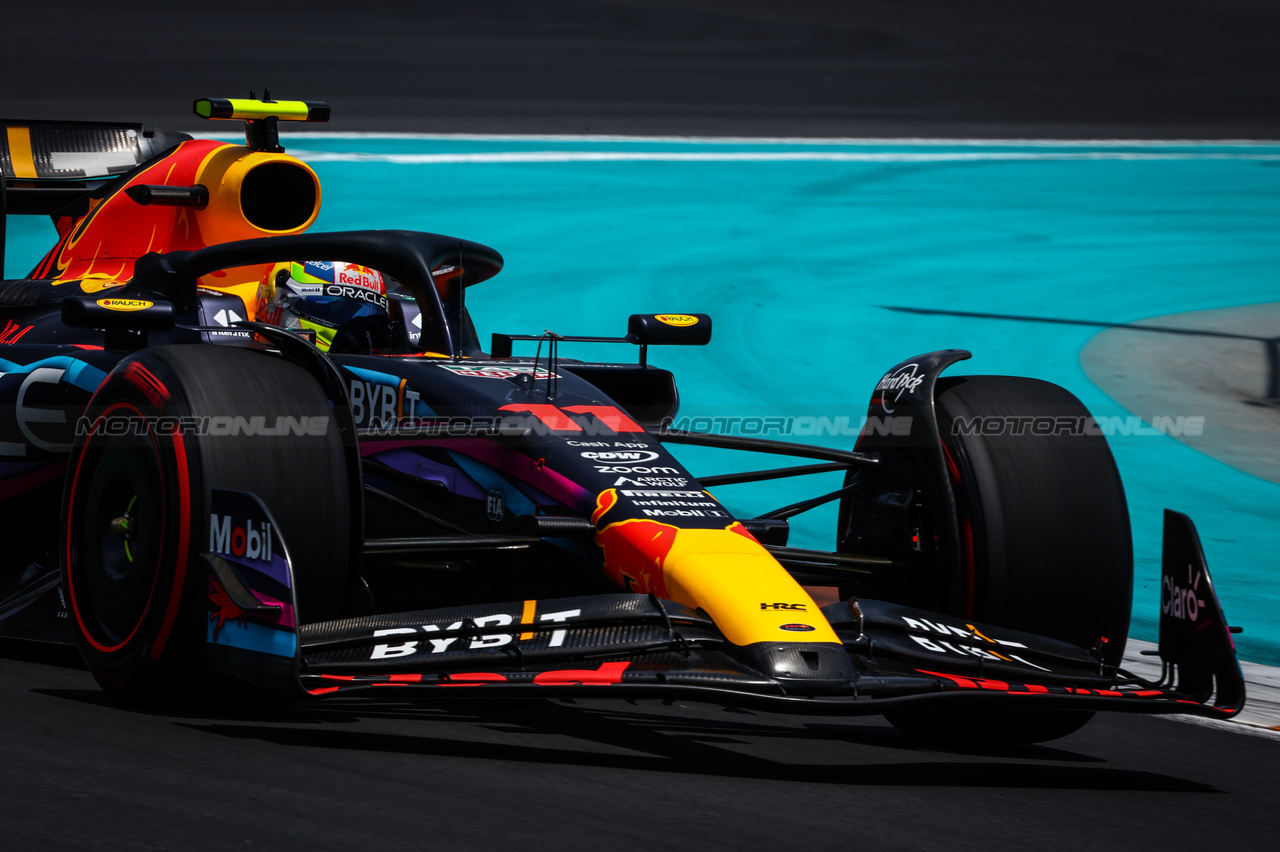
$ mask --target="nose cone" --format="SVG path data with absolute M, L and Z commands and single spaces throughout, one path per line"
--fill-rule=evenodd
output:
M 678 530 L 663 563 L 664 580 L 671 598 L 706 612 L 729 641 L 740 646 L 762 643 L 831 643 L 842 648 L 836 634 L 812 598 L 760 543 L 736 522 L 725 530 Z
M 788 695 L 814 695 L 847 693 L 858 675 L 846 651 L 840 644 L 796 642 L 760 642 L 734 651 L 734 655 L 764 674 L 779 681 Z

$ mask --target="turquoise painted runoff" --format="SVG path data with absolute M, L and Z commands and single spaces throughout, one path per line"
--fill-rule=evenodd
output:
M 470 291 L 470 306 L 481 332 L 622 334 L 629 312 L 707 312 L 715 318 L 714 342 L 707 348 L 654 350 L 651 360 L 678 372 L 684 417 L 737 417 L 744 433 L 790 416 L 795 439 L 847 448 L 853 436 L 803 434 L 822 419 L 851 418 L 855 430 L 874 384 L 891 364 L 921 352 L 958 346 L 975 354 L 951 373 L 1027 375 L 1063 384 L 1099 415 L 1128 414 L 1087 380 L 1078 356 L 1097 328 L 892 312 L 892 306 L 1123 322 L 1174 313 L 1280 300 L 1280 144 L 893 143 L 450 137 L 298 137 L 285 143 L 317 169 L 326 190 L 318 229 L 411 228 L 463 236 L 497 247 L 507 259 L 504 274 Z M 1237 471 L 1166 437 L 1113 437 L 1130 504 L 1137 553 L 1133 635 L 1155 640 L 1162 507 L 1184 510 L 1196 521 L 1229 620 L 1246 628 L 1237 641 L 1244 659 L 1280 664 L 1280 486 Z M 717 488 L 717 496 L 740 512 L 760 512 L 839 485 L 839 476 Z M 48 223 L 10 218 L 6 276 L 24 275 L 53 236 Z M 834 529 L 834 507 L 811 513 L 792 541 L 829 547 Z M 708 450 L 676 450 L 697 474 L 746 468 Z M 565 357 L 634 357 L 627 347 L 563 349 Z

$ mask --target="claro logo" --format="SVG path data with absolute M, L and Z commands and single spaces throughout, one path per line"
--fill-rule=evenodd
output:
M 267 561 L 272 560 L 272 532 L 270 524 L 264 521 L 260 522 L 255 526 L 252 522 L 235 523 L 230 515 L 210 515 L 210 552 Z
M 1164 575 L 1162 582 L 1162 591 L 1161 610 L 1164 615 L 1193 622 L 1197 621 L 1200 610 L 1206 603 L 1198 597 L 1198 587 L 1203 573 L 1194 573 L 1191 565 L 1187 565 L 1188 583 L 1186 587 L 1178 585 L 1170 575 Z

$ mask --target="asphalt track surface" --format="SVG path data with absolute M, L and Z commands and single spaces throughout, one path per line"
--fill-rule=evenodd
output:
M 1052 745 L 977 754 L 920 749 L 878 719 L 790 718 L 707 706 L 614 701 L 456 702 L 416 706 L 391 700 L 360 706 L 311 702 L 285 715 L 262 718 L 137 712 L 108 705 L 86 672 L 38 660 L 0 659 L 0 689 L 6 849 L 452 849 L 846 849 L 854 846 L 881 850 L 1136 849 L 1271 848 L 1280 820 L 1274 805 L 1280 741 L 1152 718 L 1107 717 Z
M 1 779 L 5 848 L 224 849 L 761 848 L 992 849 L 1273 847 L 1279 826 L 1280 741 L 1150 718 L 1108 717 L 1053 745 L 991 754 L 959 754 L 919 749 L 879 722 L 781 718 L 657 704 L 452 704 L 413 709 L 391 703 L 362 710 L 319 704 L 267 719 L 141 713 L 107 706 L 89 676 L 64 656 L 10 647 L 0 661 Z M 166 114 L 155 105 L 271 84 L 277 96 L 360 102 L 329 129 L 500 132 L 712 133 L 750 135 L 1280 138 L 1276 7 L 1265 2 L 1167 2 L 1077 3 L 1031 13 L 1024 3 L 440 3 L 407 20 L 399 3 L 297 3 L 291 10 L 236 3 L 182 9 L 60 2 L 56 27 L 46 6 L 6 10 L 1 113 L 14 117 L 129 118 L 188 128 L 183 109 Z
M 910 136 L 1084 138 L 1280 138 L 1280 53 L 1274 49 L 1280 10 L 1271 0 L 1079 0 L 1069 3 L 1028 3 L 1021 0 L 899 0 L 895 2 L 820 0 L 445 0 L 409 4 L 395 0 L 154 4 L 61 0 L 55 5 L 6 3 L 0 114 L 14 118 L 98 118 L 186 126 L 192 98 L 244 96 L 249 88 L 271 87 L 275 96 L 339 103 L 331 130 L 693 134 L 769 136 Z

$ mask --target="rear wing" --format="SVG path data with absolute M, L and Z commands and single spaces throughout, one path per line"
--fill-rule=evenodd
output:
M 3 135 L 0 139 L 0 169 L 4 176 L 5 213 L 49 216 L 104 183 L 130 171 L 176 145 L 191 138 L 188 134 L 158 129 L 140 124 L 83 122 L 27 121 L 0 119 Z
M 0 244 L 0 269 L 3 263 L 4 223 L 7 214 L 48 215 L 56 219 L 85 216 L 89 211 L 93 200 L 110 192 L 104 187 L 193 137 L 141 124 L 0 119 Z M 252 151 L 282 152 L 277 133 L 277 121 L 323 122 L 328 120 L 331 108 L 323 102 L 272 100 L 268 91 L 262 99 L 229 99 L 207 98 L 194 101 L 194 114 L 206 119 L 243 119 L 247 147 Z M 166 203 L 149 199 L 138 203 Z
M 77 203 L 83 207 L 78 213 L 87 212 L 90 193 L 191 137 L 187 134 L 157 129 L 141 124 L 39 121 L 0 119 L 0 254 L 0 267 L 2 271 L 6 236 L 4 224 L 8 214 L 53 216 Z

